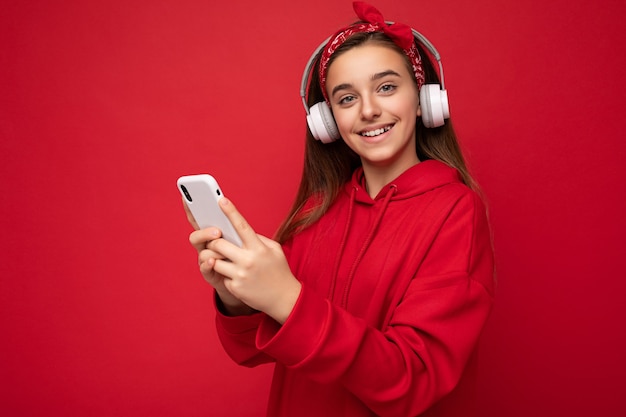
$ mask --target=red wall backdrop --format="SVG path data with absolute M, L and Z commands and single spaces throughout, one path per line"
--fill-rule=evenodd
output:
M 301 72 L 312 50 L 337 27 L 354 20 L 349 0 L 319 0 L 314 2 L 181 0 L 174 2 L 112 0 L 104 2 L 3 0 L 0 17 L 0 414 L 15 416 L 141 416 L 262 416 L 266 401 L 270 368 L 244 370 L 229 362 L 215 338 L 210 290 L 199 275 L 174 180 L 181 174 L 212 172 L 259 233 L 271 235 L 289 206 L 300 174 L 304 117 L 298 94 Z M 454 121 L 475 173 L 489 201 L 499 273 L 498 299 L 483 340 L 479 394 L 484 416 L 624 415 L 625 378 L 626 204 L 626 147 L 623 130 L 626 5 L 621 0 L 524 0 L 512 2 L 446 0 L 437 2 L 380 0 L 375 3 L 390 19 L 407 22 L 430 38 L 442 54 Z

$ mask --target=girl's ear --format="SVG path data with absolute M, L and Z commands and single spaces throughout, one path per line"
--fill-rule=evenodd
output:
M 417 116 L 418 118 L 421 117 L 421 107 L 422 106 L 418 105 L 417 110 Z

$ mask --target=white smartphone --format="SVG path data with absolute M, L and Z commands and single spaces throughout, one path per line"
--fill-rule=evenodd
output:
M 222 237 L 228 241 L 240 247 L 242 246 L 242 241 L 231 223 L 218 205 L 218 201 L 223 198 L 223 194 L 219 187 L 217 182 L 211 175 L 205 174 L 181 176 L 177 181 L 178 188 L 186 204 L 190 210 L 199 227 L 204 228 L 212 226 L 219 228 L 222 233 Z

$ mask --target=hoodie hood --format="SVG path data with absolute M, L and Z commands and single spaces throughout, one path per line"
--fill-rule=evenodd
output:
M 427 192 L 439 187 L 452 183 L 461 183 L 461 177 L 457 170 L 437 160 L 426 160 L 415 165 L 408 169 L 399 176 L 384 187 L 373 200 L 367 192 L 365 175 L 361 166 L 355 170 L 350 181 L 344 186 L 344 191 L 350 195 L 354 193 L 354 201 L 360 203 L 369 204 L 373 204 L 377 201 L 386 198 L 393 188 L 394 190 L 393 194 L 390 198 L 390 202 L 410 198 Z

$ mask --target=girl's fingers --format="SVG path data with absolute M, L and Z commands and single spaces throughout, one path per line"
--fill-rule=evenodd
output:
M 226 198 L 222 198 L 219 202 L 221 208 L 230 221 L 240 237 L 244 246 L 249 247 L 257 243 L 258 239 L 255 232 L 243 216 L 238 211 L 232 202 Z
M 209 258 L 205 260 L 199 260 L 199 264 L 200 272 L 205 276 L 210 273 L 214 270 L 215 260 L 216 259 L 210 258 Z
M 223 276 L 228 278 L 227 281 L 229 281 L 233 278 L 229 278 L 237 275 L 237 266 L 233 263 L 227 260 L 223 259 L 215 259 L 212 266 L 213 270 Z
M 243 247 L 241 248 L 223 239 L 215 239 L 207 243 L 205 247 L 221 254 L 225 258 L 237 263 L 243 260 L 246 256 L 246 250 L 253 250 L 259 248 L 260 242 L 255 232 L 249 224 L 228 199 L 222 198 L 219 202 L 221 208 L 235 229 L 242 241 Z M 227 272 L 225 275 L 230 276 Z
M 220 254 L 209 249 L 205 249 L 205 250 L 200 251 L 198 257 L 198 262 L 200 265 L 207 261 L 211 259 L 224 259 L 224 257 Z
M 239 248 L 222 239 L 221 231 L 215 227 L 209 227 L 205 229 L 196 230 L 190 234 L 189 240 L 193 247 L 199 252 L 209 247 L 222 255 L 222 258 L 226 258 L 231 259 L 239 253 Z M 230 221 L 240 237 L 244 246 L 249 247 L 254 247 L 259 241 L 255 232 L 245 219 L 237 210 L 231 202 L 225 198 L 221 198 L 219 203 L 223 211 Z M 188 216 L 191 216 L 190 223 L 193 218 L 187 208 Z
M 217 228 L 213 227 L 209 227 L 209 228 L 197 230 L 191 233 L 189 237 L 189 240 L 193 247 L 199 252 L 207 248 L 208 243 L 212 241 L 221 237 L 221 231 Z

